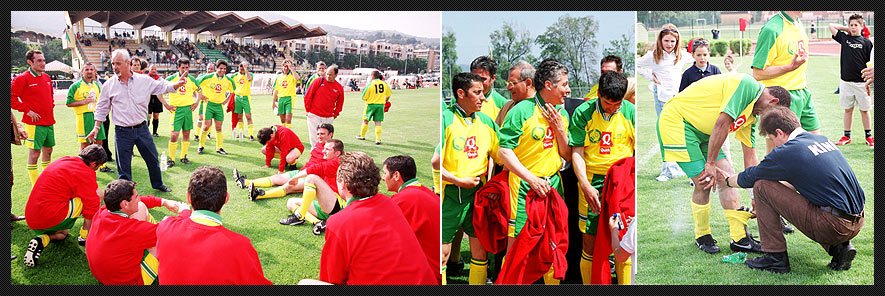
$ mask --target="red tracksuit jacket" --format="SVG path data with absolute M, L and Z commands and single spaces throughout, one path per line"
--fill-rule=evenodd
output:
M 611 233 L 609 223 L 609 217 L 618 212 L 624 226 L 629 224 L 625 217 L 635 217 L 635 157 L 627 157 L 616 162 L 609 168 L 602 191 L 599 195 L 605 198 L 601 201 L 601 211 L 594 247 L 593 258 L 606 258 L 613 253 L 611 246 Z M 591 269 L 591 284 L 611 284 L 610 266 L 608 260 L 594 260 Z M 626 233 L 627 229 L 625 228 L 619 232 L 619 239 Z
M 508 227 L 510 192 L 508 184 L 508 171 L 504 170 L 495 176 L 486 184 L 477 191 L 474 203 L 474 213 L 473 218 L 474 231 L 484 248 L 489 252 L 496 253 L 506 249 L 508 237 Z M 499 194 L 500 196 L 496 201 L 488 198 L 489 194 Z
M 539 279 L 553 267 L 555 279 L 563 280 L 567 269 L 567 264 L 565 256 L 568 246 L 568 210 L 565 203 L 556 190 L 552 190 L 545 196 L 539 196 L 531 189 L 526 198 L 526 204 L 527 222 L 514 242 L 501 269 L 496 284 L 531 284 Z

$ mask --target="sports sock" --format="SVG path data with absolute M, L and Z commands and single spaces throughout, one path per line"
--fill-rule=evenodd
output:
M 547 273 L 545 273 L 543 277 L 545 285 L 558 285 L 560 284 L 560 280 L 555 279 L 554 276 L 554 270 L 552 265 L 550 269 Z
M 45 171 L 46 167 L 50 164 L 51 161 L 42 161 L 40 164 L 41 167 L 40 168 L 41 171 Z
M 42 237 L 42 243 L 44 248 L 48 246 L 50 241 L 50 238 L 48 234 L 43 234 L 39 236 Z
M 312 203 L 316 197 L 316 185 L 311 183 L 306 182 L 304 185 L 302 203 L 298 211 L 301 217 L 304 217 Z
M 248 179 L 247 181 L 247 185 L 250 183 L 254 185 L 256 187 L 272 187 L 273 183 L 270 177 L 264 177 L 266 178 L 261 178 L 249 181 Z
M 146 252 L 146 253 L 140 265 L 141 273 L 144 285 L 150 285 L 154 283 L 157 278 L 158 264 L 158 260 L 150 253 Z
M 747 211 L 728 210 L 724 210 L 726 218 L 728 222 L 730 230 L 730 236 L 732 240 L 736 242 L 746 237 L 745 227 L 747 224 L 747 222 L 752 215 L 752 213 Z
M 382 128 L 381 126 L 377 126 L 375 127 L 375 131 L 376 141 L 379 142 L 380 142 L 382 132 Z
M 441 277 L 442 281 L 441 284 L 443 285 L 447 285 L 446 272 L 447 267 L 446 265 L 442 265 L 441 268 Z
M 710 226 L 709 222 L 710 212 L 710 203 L 703 205 L 696 204 L 693 202 L 691 202 L 692 212 L 695 224 L 695 235 L 696 239 L 702 236 L 707 234 L 711 234 Z
M 242 121 L 238 121 L 236 125 L 238 130 L 241 132 L 245 131 L 244 130 L 244 125 Z
M 179 143 L 170 141 L 168 144 L 169 157 L 174 160 L 177 150 L 178 144 Z
M 619 285 L 631 285 L 631 273 L 632 265 L 631 258 L 628 258 L 625 262 L 621 262 L 615 261 L 615 268 Z
M 217 134 L 216 143 L 216 149 L 218 150 L 222 149 L 223 145 L 224 137 L 222 132 L 220 132 Z
M 153 224 L 157 224 L 158 223 L 154 217 L 148 213 L 148 222 Z
M 33 165 L 27 165 L 27 171 L 30 178 L 32 188 L 35 183 L 39 175 L 39 171 L 37 169 L 37 165 L 35 164 Z
M 181 143 L 181 153 L 180 158 L 186 158 L 188 149 L 189 149 L 189 139 L 187 139 Z
M 107 168 L 106 163 L 104 163 L 99 167 L 102 168 Z
M 864 130 L 865 132 L 865 137 L 868 138 L 872 137 L 871 132 L 871 130 Z
M 159 125 L 159 119 L 154 119 L 152 120 L 153 124 L 153 133 L 156 134 L 157 134 L 157 130 Z
M 253 133 L 253 129 L 254 125 L 253 124 L 249 124 L 248 127 L 248 134 L 250 137 L 254 135 Z
M 592 254 L 587 254 L 583 249 L 582 251 L 580 265 L 581 276 L 583 284 L 587 285 L 591 284 L 591 278 L 592 264 L 593 258 Z
M 205 130 L 202 130 L 200 134 L 199 146 L 201 147 L 205 147 L 205 144 L 207 136 L 209 132 Z
M 851 132 L 849 129 L 848 131 L 844 131 L 844 136 L 848 138 L 852 137 L 851 136 Z
M 488 268 L 488 260 L 483 260 L 471 259 L 470 265 L 469 276 L 468 280 L 470 285 L 485 285 L 486 283 Z
M 259 195 L 256 199 L 278 198 L 286 195 L 285 188 L 281 186 L 276 188 L 269 190 L 265 192 L 265 195 Z
M 365 124 L 365 123 L 361 125 L 360 133 L 360 137 L 363 138 L 366 136 L 368 129 L 368 124 Z
M 433 183 L 434 193 L 440 193 L 440 184 L 441 174 L 440 170 L 433 169 L 432 172 Z
M 302 217 L 308 222 L 312 224 L 315 224 L 319 222 L 320 220 L 312 214 L 308 212 L 303 216 Z
M 88 234 L 89 230 L 82 228 L 81 228 L 79 232 L 79 237 L 85 239 L 87 239 Z

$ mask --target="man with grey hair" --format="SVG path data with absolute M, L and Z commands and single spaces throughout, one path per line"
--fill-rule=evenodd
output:
M 314 82 L 311 83 L 304 97 L 304 104 L 307 115 L 308 134 L 310 135 L 310 142 L 312 147 L 317 142 L 316 131 L 318 126 L 324 123 L 333 124 L 334 119 L 338 117 L 343 107 L 344 99 L 344 90 L 340 83 L 335 80 L 338 73 L 338 65 L 331 65 L 326 69 L 324 77 L 317 78 Z
M 534 97 L 536 93 L 534 88 L 533 79 L 535 75 L 535 67 L 522 59 L 510 68 L 507 80 L 507 90 L 512 93 L 511 100 L 505 103 L 499 112 L 497 118 L 496 116 L 495 121 L 500 127 L 510 109 L 519 102 L 528 98 Z
M 114 110 L 113 120 L 115 127 L 115 146 L 118 156 L 116 160 L 119 179 L 132 180 L 131 169 L 131 161 L 133 150 L 133 146 L 137 146 L 149 172 L 152 188 L 165 192 L 172 190 L 163 184 L 156 147 L 146 124 L 150 94 L 159 95 L 174 92 L 186 83 L 186 77 L 182 77 L 175 83 L 162 80 L 155 80 L 147 75 L 134 73 L 130 70 L 129 61 L 130 57 L 128 52 L 122 48 L 112 52 L 111 61 L 115 73 L 115 77 L 106 81 L 102 86 L 95 112 L 95 124 L 93 130 L 87 135 L 87 140 L 94 141 L 105 116 Z

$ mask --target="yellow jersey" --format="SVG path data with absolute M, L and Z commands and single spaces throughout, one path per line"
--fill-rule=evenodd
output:
M 202 91 L 202 95 L 208 98 L 209 102 L 214 103 L 221 104 L 227 99 L 226 94 L 227 92 L 234 93 L 235 89 L 234 83 L 232 79 L 226 76 L 219 76 L 215 73 L 208 73 L 201 75 L 197 80 L 197 84 Z
M 361 97 L 368 104 L 385 104 L 387 98 L 391 96 L 390 88 L 388 84 L 382 80 L 378 79 L 370 81 L 363 90 Z
M 801 22 L 794 20 L 783 11 L 768 20 L 760 30 L 751 67 L 761 69 L 771 66 L 789 65 L 796 54 L 808 55 L 808 38 L 804 31 Z M 808 63 L 806 62 L 796 69 L 775 78 L 759 81 L 768 86 L 780 86 L 788 90 L 804 89 L 806 85 L 806 72 Z
M 94 112 L 100 93 L 100 86 L 98 81 L 94 81 L 90 84 L 81 79 L 72 85 L 71 86 L 68 91 L 66 104 L 74 103 L 74 102 L 86 100 L 91 95 L 95 100 L 95 102 L 84 105 L 72 107 L 76 115 L 81 115 L 90 112 Z
M 252 79 L 249 78 L 251 73 L 247 73 L 246 75 L 240 74 L 238 71 L 237 73 L 229 75 L 234 82 L 236 90 L 234 95 L 241 96 L 251 96 L 251 89 Z
M 550 177 L 560 170 L 562 163 L 559 153 L 558 143 L 555 139 L 554 131 L 547 122 L 542 113 L 543 100 L 538 93 L 534 98 L 525 99 L 516 104 L 507 114 L 499 132 L 500 138 L 500 147 L 512 149 L 519 161 L 534 175 L 540 177 Z M 563 105 L 558 105 L 556 108 L 563 120 L 564 127 L 568 130 L 569 120 Z
M 635 147 L 635 106 L 628 101 L 624 100 L 619 109 L 612 114 L 605 114 L 597 98 L 585 102 L 578 106 L 574 112 L 568 129 L 569 133 L 569 146 L 584 147 L 584 152 L 583 156 L 588 174 L 606 175 L 611 165 L 623 158 L 633 156 Z
M 295 97 L 297 90 L 296 84 L 300 81 L 294 77 L 291 72 L 288 74 L 281 74 L 276 78 L 274 86 L 274 90 L 278 92 L 278 97 Z M 305 92 L 307 89 L 305 87 Z
M 462 108 L 454 102 L 445 108 L 442 114 L 443 133 L 442 146 L 442 165 L 449 172 L 458 178 L 473 177 L 479 176 L 487 173 L 489 156 L 497 161 L 498 141 L 498 127 L 491 118 L 484 114 L 477 112 L 467 117 Z M 443 180 L 442 187 L 450 183 Z
M 194 92 L 200 89 L 195 78 L 191 75 L 188 74 L 186 84 L 180 87 L 174 92 L 168 94 L 169 100 L 169 104 L 176 107 L 189 106 L 195 103 Z M 177 81 L 181 75 L 179 73 L 175 73 L 175 74 L 166 78 L 167 81 Z

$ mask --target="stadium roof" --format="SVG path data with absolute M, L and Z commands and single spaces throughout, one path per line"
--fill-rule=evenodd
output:
M 311 29 L 301 24 L 291 26 L 281 21 L 268 22 L 260 17 L 254 17 L 246 19 L 232 12 L 219 15 L 206 11 L 66 11 L 72 24 L 88 18 L 100 23 L 103 27 L 109 27 L 122 22 L 127 23 L 137 30 L 153 26 L 159 27 L 165 31 L 183 29 L 192 34 L 197 34 L 208 31 L 214 35 L 221 35 L 230 34 L 237 37 L 249 37 L 259 39 L 269 39 L 277 41 L 314 37 L 327 35 L 322 28 L 316 27 Z

